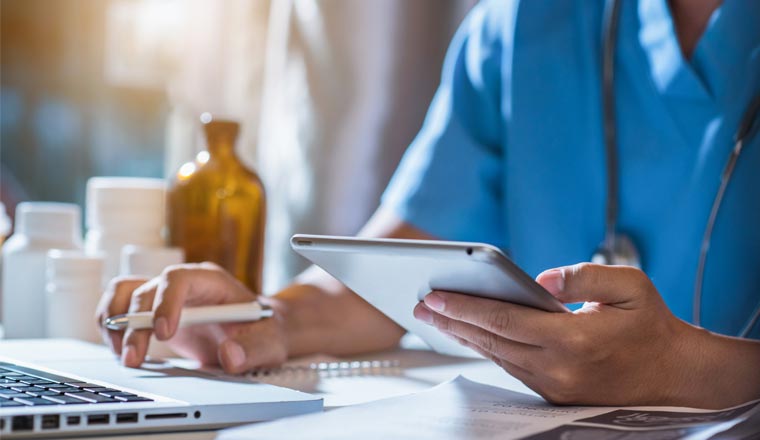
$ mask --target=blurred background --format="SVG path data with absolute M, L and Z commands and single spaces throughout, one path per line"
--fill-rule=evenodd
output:
M 237 149 L 242 159 L 260 174 L 267 190 L 269 215 L 266 246 L 265 291 L 275 291 L 305 266 L 289 252 L 288 239 L 292 233 L 354 234 L 371 214 L 398 161 L 419 128 L 436 87 L 447 44 L 474 0 L 2 0 L 0 6 L 0 172 L 2 200 L 11 214 L 18 201 L 60 201 L 84 204 L 86 180 L 92 176 L 171 177 L 183 162 L 191 160 L 203 146 L 197 117 L 204 111 L 241 121 L 243 129 Z

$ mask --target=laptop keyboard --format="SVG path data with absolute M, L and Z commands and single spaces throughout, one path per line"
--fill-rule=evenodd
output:
M 99 385 L 84 382 L 74 379 L 0 361 L 0 408 L 53 405 L 90 404 L 127 402 L 145 402 L 154 401 L 152 399 L 116 389 L 104 387 Z

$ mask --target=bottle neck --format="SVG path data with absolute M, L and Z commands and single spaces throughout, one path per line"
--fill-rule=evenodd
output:
M 220 156 L 235 156 L 234 139 L 227 137 L 220 136 L 216 137 L 208 137 L 208 150 L 211 155 Z
M 204 129 L 209 155 L 212 160 L 237 160 L 235 152 L 235 144 L 240 126 L 236 122 L 230 121 L 211 121 L 204 124 Z

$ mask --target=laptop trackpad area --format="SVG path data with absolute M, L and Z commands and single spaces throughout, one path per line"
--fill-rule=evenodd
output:
M 26 363 L 32 363 L 36 367 L 66 376 L 80 378 L 84 381 L 105 383 L 126 391 L 132 391 L 138 394 L 147 394 L 177 400 L 196 405 L 233 404 L 241 404 L 261 402 L 314 401 L 315 397 L 306 393 L 252 381 L 241 377 L 218 375 L 194 369 L 179 367 L 168 362 L 146 362 L 141 368 L 135 369 L 121 366 L 117 359 L 106 347 L 69 340 L 34 340 L 32 341 L 12 341 L 4 341 L 2 357 L 7 357 Z
M 146 362 L 141 369 L 124 368 L 114 360 L 107 361 L 55 361 L 48 363 L 46 367 L 64 372 L 74 372 L 93 381 L 97 380 L 128 388 L 195 404 L 225 404 L 303 400 L 313 400 L 314 397 L 304 393 L 260 383 L 240 378 L 225 376 L 213 376 L 207 373 L 176 367 L 168 363 L 156 363 Z

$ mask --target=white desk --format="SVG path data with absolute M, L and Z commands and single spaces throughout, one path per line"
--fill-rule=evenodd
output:
M 354 357 L 346 360 L 375 360 L 396 361 L 398 366 L 390 368 L 385 368 L 366 374 L 358 374 L 344 371 L 335 373 L 278 375 L 273 377 L 260 376 L 260 381 L 293 388 L 323 397 L 326 411 L 347 405 L 363 403 L 379 399 L 423 391 L 455 377 L 460 374 L 479 382 L 491 384 L 521 392 L 535 394 L 523 384 L 506 373 L 491 362 L 486 360 L 455 358 L 442 356 L 425 349 L 421 342 L 413 338 L 405 338 L 400 349 Z M 86 437 L 119 440 L 137 440 L 141 439 L 160 440 L 206 440 L 215 438 L 216 431 L 128 435 L 101 437 Z M 291 362 L 299 365 L 322 359 L 324 357 L 311 357 Z

